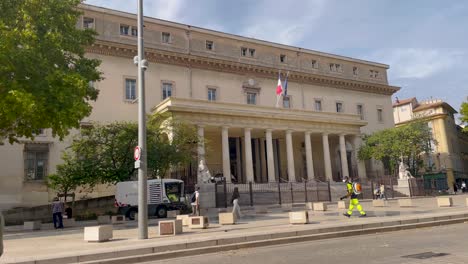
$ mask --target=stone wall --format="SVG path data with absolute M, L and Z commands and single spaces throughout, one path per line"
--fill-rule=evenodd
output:
M 3 213 L 5 221 L 5 225 L 21 225 L 25 221 L 31 221 L 38 220 L 44 222 L 52 222 L 52 213 L 50 205 L 45 205 L 41 206 L 26 208 L 16 208 L 4 211 Z M 76 201 L 74 205 L 73 216 L 88 214 L 93 214 L 93 213 L 97 215 L 104 214 L 110 211 L 115 212 L 117 207 L 114 207 L 114 203 L 115 199 L 114 196 L 106 196 L 108 197 L 103 197 L 85 200 Z M 71 202 L 66 204 L 71 206 Z

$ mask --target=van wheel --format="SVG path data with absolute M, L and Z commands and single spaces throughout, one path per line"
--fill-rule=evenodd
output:
M 138 211 L 136 208 L 132 208 L 128 210 L 126 214 L 126 217 L 130 220 L 135 220 L 135 216 L 137 215 Z
M 166 218 L 167 216 L 167 208 L 165 206 L 161 206 L 157 208 L 156 212 L 156 216 L 159 218 Z

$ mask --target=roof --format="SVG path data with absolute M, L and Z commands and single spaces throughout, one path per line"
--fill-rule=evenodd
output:
M 438 107 L 442 107 L 446 109 L 452 113 L 458 113 L 454 108 L 447 103 L 445 102 L 439 101 L 441 102 L 427 103 L 419 104 L 414 110 L 413 108 L 413 112 L 423 111 L 424 110 Z
M 410 103 L 414 100 L 416 100 L 417 103 L 416 97 L 413 97 L 411 98 L 406 99 L 398 100 L 393 104 L 393 107 L 404 105 Z

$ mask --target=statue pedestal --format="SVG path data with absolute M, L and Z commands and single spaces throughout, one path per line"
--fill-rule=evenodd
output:
M 398 179 L 398 186 L 401 187 L 408 187 L 409 189 L 409 183 L 408 179 Z

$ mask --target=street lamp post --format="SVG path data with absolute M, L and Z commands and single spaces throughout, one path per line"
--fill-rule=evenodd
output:
M 138 0 L 138 54 L 137 59 L 133 61 L 138 63 L 138 98 L 139 96 L 138 105 L 138 144 L 141 149 L 141 155 L 138 169 L 138 239 L 148 239 L 148 228 L 147 185 L 147 177 L 146 173 L 147 169 L 146 132 L 145 90 L 144 81 L 144 72 L 147 68 L 148 64 L 144 57 L 143 34 L 143 0 Z

